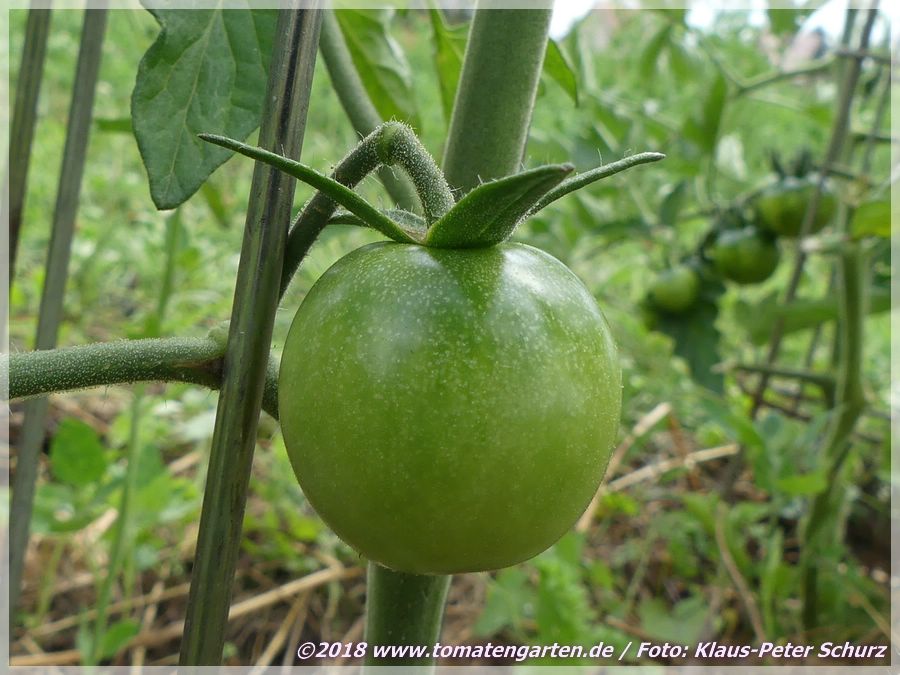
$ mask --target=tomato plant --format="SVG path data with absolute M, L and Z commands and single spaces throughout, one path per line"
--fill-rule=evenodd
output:
M 298 310 L 286 342 L 279 379 L 280 419 L 286 446 L 300 484 L 314 508 L 341 537 L 363 555 L 393 569 L 417 573 L 444 574 L 501 568 L 528 559 L 556 541 L 584 511 L 602 477 L 617 430 L 621 397 L 621 374 L 609 329 L 597 303 L 571 271 L 550 255 L 519 243 L 459 250 L 380 242 L 360 249 L 338 261 L 315 285 Z
M 815 182 L 808 178 L 786 177 L 763 192 L 754 202 L 760 224 L 767 230 L 778 236 L 791 238 L 799 236 L 804 217 L 812 196 L 816 188 Z M 834 218 L 837 206 L 837 199 L 829 188 L 822 193 L 815 216 L 811 223 L 809 234 L 817 233 Z
M 688 266 L 682 265 L 661 272 L 654 280 L 647 295 L 655 308 L 672 313 L 681 313 L 693 305 L 697 299 L 701 282 L 696 272 Z
M 750 227 L 742 229 L 726 231 L 718 235 L 711 253 L 716 268 L 723 277 L 740 284 L 759 283 L 769 278 L 778 266 L 780 255 L 776 242 L 769 236 Z

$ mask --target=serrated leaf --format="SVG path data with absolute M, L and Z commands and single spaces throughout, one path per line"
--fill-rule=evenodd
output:
M 494 245 L 503 241 L 509 237 L 518 223 L 547 192 L 560 183 L 574 168 L 570 165 L 548 165 L 482 184 L 469 192 L 447 213 L 430 227 L 426 240 L 427 245 L 444 248 L 468 248 Z
M 86 486 L 99 480 L 106 471 L 108 464 L 105 451 L 95 430 L 83 422 L 73 419 L 65 419 L 59 426 L 51 444 L 50 452 L 51 472 L 57 480 L 76 487 Z
M 218 133 L 244 139 L 259 125 L 264 98 L 277 14 L 275 9 L 196 9 L 189 11 L 174 9 L 157 9 L 152 12 L 161 25 L 160 34 L 141 60 L 132 97 L 132 124 L 149 180 L 152 200 L 159 209 L 173 209 L 193 195 L 211 173 L 229 157 L 228 151 L 202 143 L 197 137 L 198 132 Z
M 891 232 L 891 212 L 889 200 L 878 200 L 864 203 L 859 206 L 854 213 L 850 226 L 851 235 L 855 238 L 859 238 L 867 236 L 875 236 L 885 238 L 890 238 Z
M 556 82 L 569 96 L 577 107 L 579 100 L 577 76 L 569 58 L 557 41 L 550 39 L 548 43 L 543 66 L 543 74 Z
M 342 9 L 334 11 L 355 67 L 372 102 L 382 119 L 403 121 L 418 129 L 420 122 L 415 100 L 411 68 L 402 49 L 390 33 L 390 23 L 395 13 L 392 9 Z
M 432 31 L 432 37 L 434 41 L 434 62 L 437 73 L 441 96 L 441 102 L 445 120 L 449 121 L 451 117 L 466 45 L 468 30 L 466 24 L 453 27 L 447 25 L 440 10 L 433 7 L 430 11 Z

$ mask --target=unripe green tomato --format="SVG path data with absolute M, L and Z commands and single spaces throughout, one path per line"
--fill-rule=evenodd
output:
M 770 237 L 752 228 L 727 231 L 719 235 L 711 253 L 716 268 L 723 277 L 740 284 L 751 284 L 761 282 L 769 278 L 778 266 L 780 255 L 776 242 Z
M 799 235 L 806 210 L 816 188 L 815 182 L 810 179 L 786 178 L 763 192 L 754 202 L 760 226 L 778 236 L 793 238 Z M 833 192 L 826 186 L 819 202 L 815 217 L 810 226 L 809 234 L 817 233 L 833 218 L 837 207 L 837 200 Z
M 696 271 L 685 265 L 680 265 L 659 273 L 651 285 L 648 295 L 649 299 L 656 308 L 671 313 L 681 313 L 693 306 L 699 295 L 700 281 Z
M 423 574 L 449 574 L 502 568 L 528 559 L 555 543 L 583 513 L 602 477 L 617 433 L 621 402 L 621 373 L 609 328 L 593 297 L 566 266 L 542 251 L 518 243 L 455 251 L 382 241 L 362 248 L 341 259 L 322 276 L 301 304 L 286 340 L 279 380 L 280 423 L 290 460 L 306 497 L 325 522 L 358 553 L 393 570 Z

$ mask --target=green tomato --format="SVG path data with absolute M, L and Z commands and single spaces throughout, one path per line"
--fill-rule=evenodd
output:
M 566 266 L 542 251 L 518 243 L 466 250 L 436 249 L 384 241 L 364 247 L 341 259 L 322 276 L 301 304 L 286 340 L 279 380 L 279 419 L 290 460 L 306 497 L 325 522 L 358 553 L 396 571 L 424 574 L 447 574 L 497 569 L 523 561 L 548 548 L 572 526 L 595 494 L 615 442 L 621 406 L 621 373 L 609 328 L 593 297 Z
M 716 268 L 723 277 L 740 284 L 751 284 L 761 282 L 769 278 L 778 266 L 780 255 L 777 245 L 771 237 L 759 232 L 753 228 L 727 231 L 719 235 L 711 253 Z
M 699 277 L 695 271 L 686 265 L 680 265 L 659 273 L 651 285 L 648 296 L 653 305 L 657 308 L 666 312 L 676 314 L 684 312 L 694 304 L 698 297 L 700 285 Z
M 778 236 L 793 238 L 799 235 L 805 213 L 816 187 L 815 182 L 809 179 L 787 178 L 766 190 L 756 199 L 755 206 L 759 222 L 763 228 Z M 837 206 L 836 196 L 826 186 L 819 203 L 815 218 L 811 224 L 809 234 L 818 233 L 834 216 Z

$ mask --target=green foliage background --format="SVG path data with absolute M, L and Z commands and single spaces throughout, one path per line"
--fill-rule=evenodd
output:
M 768 639 L 792 639 L 801 633 L 797 606 L 796 525 L 811 496 L 823 489 L 816 450 L 827 416 L 816 404 L 802 421 L 771 410 L 750 422 L 749 401 L 732 374 L 691 372 L 684 358 L 730 363 L 757 363 L 790 271 L 786 263 L 761 286 L 719 289 L 677 345 L 667 334 L 647 329 L 637 309 L 655 273 L 693 252 L 708 229 L 712 205 L 726 205 L 772 181 L 768 154 L 774 148 L 787 157 L 806 148 L 820 158 L 834 117 L 836 91 L 832 75 L 785 81 L 734 99 L 727 73 L 749 81 L 774 69 L 758 45 L 761 28 L 750 27 L 742 12 L 722 13 L 707 32 L 685 25 L 683 12 L 627 11 L 606 45 L 597 44 L 599 18 L 590 16 L 552 52 L 538 98 L 526 165 L 573 160 L 579 172 L 636 151 L 657 150 L 669 155 L 665 162 L 633 170 L 561 200 L 524 225 L 515 237 L 547 250 L 570 266 L 594 293 L 614 331 L 625 369 L 623 436 L 654 406 L 666 401 L 692 449 L 740 442 L 751 468 L 751 484 L 728 506 L 715 492 L 715 473 L 703 473 L 699 489 L 690 489 L 680 469 L 604 498 L 590 532 L 570 535 L 532 563 L 490 575 L 484 607 L 474 626 L 475 636 L 521 644 L 628 642 L 628 624 L 657 640 L 752 639 L 753 634 L 723 566 L 722 539 L 756 597 Z M 156 37 L 159 26 L 147 12 L 112 11 L 102 67 L 60 341 L 64 345 L 142 335 L 155 320 L 157 291 L 162 280 L 166 214 L 156 211 L 130 123 L 130 99 L 140 59 Z M 165 466 L 186 453 L 206 453 L 214 419 L 215 395 L 187 386 L 150 387 L 141 401 L 141 469 L 130 577 L 163 565 L 183 567 L 182 553 L 174 547 L 197 518 L 204 474 L 170 475 Z M 175 285 L 161 335 L 202 335 L 229 314 L 252 166 L 239 158 L 216 170 L 208 184 L 182 207 Z M 78 402 L 99 399 L 110 423 L 105 434 L 73 418 L 60 421 L 50 447 L 50 469 L 38 488 L 34 530 L 62 548 L 120 497 L 123 471 L 120 459 L 132 423 L 127 388 L 76 395 Z M 11 348 L 31 349 L 81 17 L 80 11 L 56 11 L 51 32 L 19 259 L 11 299 Z M 294 482 L 275 423 L 263 422 L 245 527 L 245 553 L 279 574 L 298 575 L 320 567 L 313 550 L 353 564 L 356 556 L 319 523 Z M 393 18 L 393 47 L 404 55 L 400 70 L 372 72 L 365 77 L 413 97 L 392 108 L 388 97 L 378 111 L 414 119 L 424 144 L 439 158 L 446 129 L 448 97 L 466 33 L 425 12 L 410 11 Z M 870 414 L 863 419 L 852 462 L 844 473 L 851 530 L 858 521 L 887 522 L 890 315 L 882 311 L 867 319 L 865 377 Z M 829 639 L 885 642 L 873 629 L 872 612 L 887 613 L 887 589 L 871 576 L 884 526 L 871 535 L 847 536 L 832 558 L 823 620 Z M 302 161 L 325 172 L 356 140 L 320 62 L 314 84 Z M 317 277 L 338 257 L 379 236 L 367 231 L 337 225 L 325 232 L 296 277 L 277 316 L 274 348 L 279 352 L 294 309 Z M 827 294 L 832 258 L 815 254 L 806 266 L 800 294 L 813 320 L 835 316 Z M 623 473 L 674 455 L 672 434 L 660 425 L 637 439 L 623 459 Z M 809 337 L 809 324 L 786 340 L 781 362 L 801 367 Z M 26 12 L 10 11 L 11 90 Z M 884 297 L 890 277 L 885 244 L 879 246 L 873 286 Z M 860 129 L 871 123 L 876 97 L 870 94 L 853 110 Z M 889 152 L 879 148 L 872 173 L 877 182 L 888 174 Z M 372 177 L 361 187 L 366 196 L 389 206 L 380 184 Z M 38 625 L 53 607 L 50 599 L 29 609 L 29 624 Z M 817 350 L 810 367 L 827 372 L 832 362 L 829 348 Z M 296 207 L 312 196 L 307 186 L 297 185 Z M 47 568 L 40 585 L 52 587 L 58 568 Z M 121 628 L 121 644 L 134 633 Z M 717 538 L 717 513 L 725 523 Z M 778 27 L 791 18 L 776 14 Z

